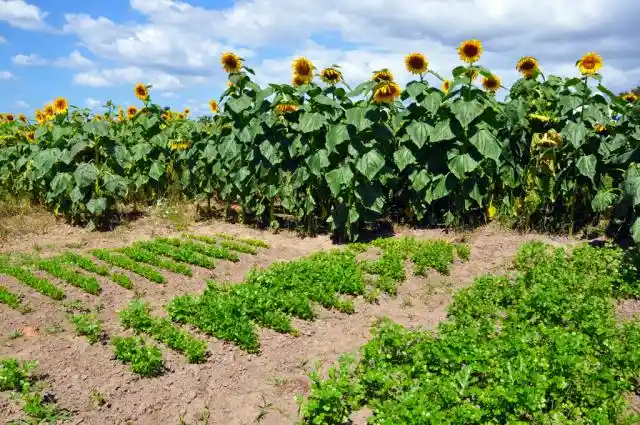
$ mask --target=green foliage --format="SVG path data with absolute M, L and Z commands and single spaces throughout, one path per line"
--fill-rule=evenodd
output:
M 192 272 L 191 269 L 183 264 L 164 258 L 160 257 L 156 254 L 150 251 L 134 246 L 117 250 L 118 252 L 122 252 L 130 258 L 136 261 L 142 262 L 180 274 L 187 276 L 192 276 Z
M 235 262 L 239 261 L 237 254 L 229 252 L 229 250 L 223 247 L 215 247 L 208 245 L 187 240 L 183 240 L 176 238 L 158 238 L 157 242 L 175 246 L 195 253 L 200 253 L 215 258 L 229 260 Z
M 78 335 L 85 336 L 90 344 L 94 344 L 99 341 L 102 331 L 101 323 L 95 314 L 85 313 L 72 315 L 70 318 L 71 322 L 75 325 L 76 334 Z
M 55 258 L 48 259 L 36 260 L 34 263 L 36 267 L 70 284 L 79 288 L 92 295 L 99 295 L 101 292 L 101 287 L 95 277 L 82 274 L 69 269 L 64 266 L 64 260 L 54 257 Z
M 251 254 L 249 255 L 254 255 L 258 252 L 255 247 L 239 242 L 231 240 L 224 240 L 220 242 L 221 246 L 227 249 L 242 253 Z
M 150 315 L 150 309 L 148 304 L 137 300 L 130 302 L 127 308 L 120 311 L 120 322 L 125 329 L 131 328 L 138 332 L 143 332 L 149 334 L 156 340 L 165 343 L 171 348 L 186 355 L 189 363 L 201 363 L 205 361 L 206 347 L 206 343 L 190 334 L 173 326 L 170 320 L 162 318 L 155 318 Z
M 24 314 L 32 310 L 28 306 L 23 304 L 20 296 L 11 292 L 4 286 L 0 286 L 0 303 L 4 304 Z
M 118 273 L 114 273 L 111 275 L 111 279 L 116 283 L 122 287 L 129 290 L 133 289 L 133 285 L 129 277 L 125 275 Z
M 31 388 L 33 380 L 32 379 L 31 373 L 37 366 L 37 361 L 27 361 L 20 363 L 17 359 L 11 358 L 1 360 L 0 365 L 0 391 L 7 391 L 26 392 Z
M 165 277 L 160 272 L 146 265 L 137 263 L 137 262 L 121 254 L 115 253 L 105 249 L 95 249 L 91 251 L 95 257 L 110 264 L 130 271 L 154 282 L 159 283 L 165 283 Z
M 109 276 L 109 271 L 108 267 L 102 266 L 97 264 L 89 257 L 84 256 L 73 252 L 68 251 L 64 253 L 60 258 L 67 263 L 75 265 L 89 272 L 97 274 L 101 276 Z
M 467 244 L 455 244 L 454 246 L 456 253 L 456 254 L 460 259 L 464 261 L 468 261 L 470 257 L 471 250 L 471 246 Z
M 175 260 L 209 269 L 215 269 L 215 264 L 213 260 L 207 256 L 195 250 L 184 247 L 176 247 L 170 244 L 162 242 L 159 240 L 153 240 L 151 241 L 142 241 L 134 243 L 133 247 L 141 248 L 149 251 L 157 255 L 163 255 Z
M 60 289 L 46 280 L 36 276 L 30 271 L 24 268 L 10 264 L 5 259 L 0 259 L 0 274 L 10 275 L 26 285 L 29 286 L 42 294 L 52 298 L 55 300 L 61 300 L 65 298 L 64 292 Z
M 268 248 L 270 247 L 268 243 L 264 241 L 256 239 L 240 237 L 224 233 L 216 233 L 216 236 L 220 238 L 232 241 L 235 241 L 260 248 Z
M 356 369 L 342 363 L 332 369 L 328 380 L 312 379 L 314 387 L 302 411 L 304 424 L 340 424 L 354 411 L 366 405 L 374 411 L 368 422 L 376 425 L 407 424 L 454 424 L 521 423 L 606 424 L 635 423 L 640 417 L 630 417 L 624 394 L 635 389 L 640 367 L 640 322 L 619 324 L 615 317 L 612 297 L 621 285 L 630 279 L 625 253 L 618 249 L 599 249 L 584 245 L 570 252 L 538 243 L 527 243 L 522 246 L 514 262 L 518 273 L 516 277 L 488 276 L 477 278 L 472 286 L 458 293 L 448 311 L 448 318 L 435 333 L 422 330 L 408 330 L 386 319 L 374 326 L 371 340 L 361 348 L 360 359 Z
M 112 341 L 115 357 L 122 362 L 130 365 L 131 371 L 143 377 L 152 377 L 157 376 L 163 373 L 165 369 L 161 351 L 157 347 L 147 345 L 142 337 L 113 337 Z

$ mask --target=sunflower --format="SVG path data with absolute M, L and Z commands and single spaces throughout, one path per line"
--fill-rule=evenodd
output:
M 374 89 L 374 93 L 373 98 L 376 103 L 389 103 L 393 102 L 400 96 L 401 92 L 400 86 L 396 83 L 392 81 L 388 82 L 382 82 Z
M 492 75 L 489 77 L 484 77 L 482 83 L 483 87 L 488 91 L 495 93 L 500 88 L 501 84 L 500 78 L 496 75 Z
M 44 113 L 40 109 L 36 109 L 35 114 L 35 116 L 36 122 L 40 124 L 46 120 L 46 117 Z
M 188 108 L 184 108 L 183 113 L 185 117 L 189 115 L 190 113 L 190 109 Z
M 478 61 L 483 52 L 482 44 L 479 40 L 475 39 L 472 39 L 461 42 L 457 50 L 461 60 L 468 63 L 472 64 Z
M 56 113 L 59 114 L 66 113 L 68 110 L 69 105 L 68 101 L 64 98 L 63 97 L 59 97 L 54 100 L 53 105 L 54 108 Z
M 161 116 L 162 119 L 166 121 L 167 121 L 171 120 L 172 114 L 170 110 L 166 110 Z
M 634 103 L 638 100 L 638 96 L 633 92 L 629 92 L 623 95 L 622 94 L 622 99 L 630 103 Z
M 25 139 L 30 143 L 34 143 L 35 141 L 35 132 L 33 131 L 28 131 L 24 133 L 24 135 Z
M 209 101 L 209 107 L 212 113 L 217 113 L 219 109 L 219 106 L 216 100 L 213 99 Z
M 451 85 L 451 81 L 449 80 L 444 80 L 442 84 L 442 90 L 445 94 L 449 92 Z
M 118 112 L 118 121 L 123 121 L 124 119 L 124 112 L 122 107 L 119 107 Z
M 493 219 L 495 216 L 497 211 L 495 207 L 496 206 L 490 205 L 487 209 L 487 216 L 489 220 L 493 220 Z
M 148 87 L 141 83 L 139 83 L 135 85 L 134 89 L 134 93 L 137 98 L 143 101 L 145 101 L 149 99 L 149 94 Z
M 20 113 L 18 116 L 18 120 L 24 123 L 28 123 L 28 119 L 24 114 Z
M 242 59 L 234 53 L 230 52 L 223 52 L 220 60 L 224 70 L 228 73 L 236 73 L 240 71 L 242 67 Z
M 49 104 L 48 104 L 44 106 L 43 112 L 44 114 L 46 119 L 52 119 L 55 115 L 55 110 L 53 105 Z
M 552 117 L 546 114 L 531 113 L 527 116 L 530 118 L 541 122 L 557 122 L 557 118 Z
M 405 57 L 405 65 L 407 69 L 410 73 L 419 75 L 424 74 L 427 70 L 429 64 L 424 54 L 417 52 L 409 54 Z
M 127 114 L 128 118 L 133 118 L 138 112 L 137 108 L 134 106 L 132 105 L 127 108 Z
M 294 104 L 286 103 L 288 104 L 278 104 L 276 107 L 276 112 L 279 114 L 283 114 L 292 112 L 296 112 L 298 110 L 298 106 Z
M 465 71 L 465 76 L 469 78 L 472 82 L 478 77 L 479 73 L 477 69 L 473 68 L 470 68 Z
M 393 74 L 387 69 L 385 67 L 384 69 L 377 71 L 374 72 L 372 77 L 372 81 L 379 82 L 385 81 L 388 82 L 393 82 L 394 80 Z
M 602 68 L 604 62 L 602 57 L 598 54 L 594 52 L 590 52 L 586 54 L 580 59 L 576 62 L 576 66 L 580 69 L 581 73 L 586 76 L 591 76 L 597 74 L 600 68 Z
M 343 77 L 341 72 L 337 69 L 333 67 L 329 67 L 322 70 L 320 74 L 320 78 L 326 83 L 329 84 L 334 85 L 342 81 Z
M 529 79 L 533 77 L 539 70 L 539 64 L 538 60 L 534 57 L 529 56 L 525 56 L 520 59 L 516 65 L 516 69 L 522 74 L 524 78 Z
M 14 115 L 10 113 L 7 113 L 6 115 L 5 113 L 3 117 L 6 122 L 13 122 L 15 119 Z
M 98 114 L 94 115 L 94 120 L 97 121 L 101 121 L 103 120 L 103 116 L 101 114 Z
M 305 57 L 300 57 L 293 60 L 292 67 L 294 75 L 296 75 L 307 78 L 307 79 L 311 80 L 313 76 L 313 71 L 315 68 L 311 61 Z
M 185 150 L 190 146 L 189 143 L 185 142 L 172 142 L 169 147 L 170 147 L 171 150 L 176 150 L 181 151 Z
M 292 85 L 297 87 L 302 85 L 309 84 L 311 80 L 307 77 L 302 76 L 297 74 L 296 73 L 293 77 L 292 81 Z

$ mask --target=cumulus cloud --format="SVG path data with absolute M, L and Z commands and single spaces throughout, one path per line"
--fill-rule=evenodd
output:
M 15 77 L 11 72 L 4 70 L 0 70 L 0 80 L 10 80 L 15 78 Z
M 1 35 L 0 36 L 0 44 L 6 44 L 7 42 L 6 38 Z
M 74 76 L 74 82 L 78 85 L 97 87 L 107 87 L 126 84 L 133 84 L 142 81 L 152 85 L 154 89 L 163 90 L 173 90 L 180 89 L 189 84 L 201 83 L 205 81 L 205 77 L 185 75 L 187 76 L 174 75 L 160 71 L 149 70 L 133 66 L 128 67 L 107 69 L 96 69 L 85 72 L 79 73 Z
M 43 58 L 37 54 L 28 54 L 30 55 L 20 54 L 16 55 L 11 59 L 14 64 L 22 66 L 48 66 L 46 65 L 68 68 L 84 68 L 92 66 L 94 62 L 83 56 L 79 51 L 74 50 L 66 57 L 62 57 L 54 60 L 50 60 Z
M 102 105 L 102 102 L 99 100 L 90 97 L 85 100 L 85 102 L 86 106 L 90 109 L 94 109 L 97 108 Z
M 25 109 L 30 107 L 30 106 L 26 101 L 22 100 L 17 100 L 19 101 L 15 101 L 14 104 L 15 107 Z
M 40 29 L 45 27 L 45 20 L 47 13 L 42 11 L 37 5 L 30 4 L 23 0 L 0 0 L 0 21 L 5 21 L 11 26 L 24 29 Z

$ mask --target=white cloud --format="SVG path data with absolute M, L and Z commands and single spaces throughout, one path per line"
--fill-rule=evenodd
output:
M 62 57 L 55 60 L 49 60 L 41 57 L 37 54 L 28 54 L 30 55 L 20 54 L 16 55 L 12 58 L 12 62 L 17 65 L 24 66 L 44 66 L 49 65 L 57 67 L 72 68 L 86 68 L 92 66 L 94 62 L 83 56 L 79 51 L 74 50 L 66 57 Z
M 0 44 L 6 44 L 7 42 L 6 38 L 1 35 L 0 36 Z
M 102 105 L 102 102 L 99 100 L 90 97 L 85 100 L 85 102 L 86 106 L 90 109 L 94 109 Z
M 168 91 L 169 92 L 164 92 L 160 93 L 160 96 L 164 98 L 176 98 L 180 96 L 178 94 L 174 92 Z
M 26 102 L 22 100 L 17 100 L 19 101 L 15 101 L 14 104 L 15 107 L 25 109 L 30 107 L 30 105 Z
M 96 69 L 74 75 L 74 82 L 79 85 L 97 87 L 106 87 L 127 84 L 134 84 L 140 82 L 144 82 L 152 85 L 154 89 L 163 90 L 175 90 L 183 88 L 188 83 L 192 84 L 205 81 L 204 77 L 196 76 L 180 76 L 174 75 L 160 71 L 148 70 L 133 66 L 128 67 L 100 70 Z
M 0 80 L 7 80 L 14 79 L 15 77 L 11 72 L 7 71 L 0 70 Z
M 5 21 L 11 26 L 24 29 L 40 29 L 45 27 L 45 20 L 47 13 L 40 10 L 38 6 L 30 4 L 22 0 L 0 0 L 0 21 Z

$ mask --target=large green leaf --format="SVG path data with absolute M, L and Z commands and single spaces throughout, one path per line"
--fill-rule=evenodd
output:
M 260 152 L 270 164 L 275 165 L 281 163 L 281 155 L 276 148 L 270 141 L 266 140 L 260 144 Z
M 355 107 L 346 110 L 346 116 L 347 124 L 353 125 L 359 132 L 371 126 L 373 122 L 365 116 L 370 109 L 367 107 Z
M 127 168 L 130 164 L 133 158 L 126 147 L 119 144 L 115 146 L 114 152 L 114 156 L 118 164 L 123 168 Z
M 165 164 L 164 160 L 158 159 L 152 163 L 148 174 L 150 178 L 154 179 L 155 181 L 159 181 L 160 179 L 164 174 L 165 168 Z
M 470 139 L 471 144 L 473 144 L 484 157 L 492 159 L 498 163 L 502 150 L 496 138 L 489 130 L 485 129 L 479 129 Z
M 473 159 L 468 153 L 464 153 L 453 157 L 448 163 L 450 171 L 460 180 L 464 179 L 465 175 L 470 172 L 476 169 L 478 162 Z
M 349 166 L 345 165 L 326 173 L 325 178 L 334 197 L 337 197 L 340 192 L 342 187 L 350 185 L 350 184 L 353 179 L 354 175 Z
M 577 149 L 585 143 L 588 130 L 583 123 L 568 122 L 561 132 L 564 137 Z
M 592 154 L 586 155 L 579 158 L 576 165 L 578 169 L 583 176 L 587 177 L 593 181 L 596 171 L 597 162 L 597 158 Z
M 423 122 L 413 121 L 407 128 L 407 132 L 414 143 L 418 148 L 422 148 L 428 139 L 432 128 L 427 124 Z
M 416 162 L 416 159 L 410 149 L 405 146 L 401 146 L 399 149 L 394 152 L 393 157 L 394 155 L 394 160 L 400 172 L 404 170 L 407 166 Z
M 322 114 L 315 112 L 306 112 L 301 115 L 299 125 L 300 130 L 304 133 L 307 133 L 319 130 L 326 122 L 326 118 Z
M 63 193 L 69 192 L 73 186 L 73 176 L 69 173 L 58 173 L 51 182 L 50 186 L 53 196 L 57 196 Z
M 385 164 L 385 159 L 378 151 L 374 149 L 369 151 L 360 157 L 356 164 L 356 168 L 369 180 L 371 181 L 382 168 Z
M 424 168 L 418 172 L 414 172 L 410 177 L 411 185 L 416 191 L 420 191 L 426 187 L 431 180 L 431 175 Z
M 34 156 L 33 161 L 33 165 L 36 170 L 36 175 L 39 179 L 45 176 L 53 167 L 56 162 L 60 159 L 61 154 L 60 149 L 54 148 L 52 149 L 48 149 L 41 151 Z
M 639 217 L 637 218 L 636 218 L 632 226 L 631 227 L 631 234 L 633 239 L 636 243 L 640 243 L 640 217 Z
M 121 176 L 114 174 L 109 173 L 103 175 L 104 190 L 109 194 L 116 197 L 123 198 L 127 195 L 127 180 Z
M 237 98 L 231 98 L 226 101 L 225 105 L 229 107 L 234 113 L 239 113 L 245 110 L 251 106 L 251 100 L 248 96 L 244 94 Z
M 412 98 L 416 99 L 419 95 L 424 93 L 426 90 L 428 86 L 424 83 L 419 81 L 414 81 L 409 83 L 406 87 L 406 91 Z
M 481 115 L 485 108 L 485 106 L 475 100 L 469 101 L 470 102 L 459 100 L 451 105 L 451 110 L 462 126 L 463 128 L 467 128 L 471 122 L 472 122 Z
M 349 139 L 348 131 L 346 126 L 342 124 L 337 124 L 332 126 L 327 133 L 326 140 L 326 147 L 329 152 L 333 152 L 338 145 Z
M 369 185 L 371 184 L 364 185 L 360 184 L 356 189 L 356 195 L 361 201 L 364 206 L 368 209 L 374 211 L 381 214 L 384 207 L 385 199 L 383 193 L 381 189 L 378 185 Z
M 608 190 L 602 190 L 597 193 L 592 200 L 591 204 L 592 208 L 595 212 L 603 212 L 614 203 L 616 199 L 616 195 L 612 192 Z
M 92 198 L 87 204 L 87 210 L 94 215 L 98 216 L 103 214 L 107 207 L 107 202 L 106 198 L 102 197 L 98 198 Z
M 320 149 L 311 156 L 309 157 L 307 162 L 309 167 L 310 171 L 317 176 L 320 176 L 324 169 L 328 167 L 330 164 L 327 151 L 323 149 Z
M 424 99 L 420 104 L 427 109 L 427 111 L 431 113 L 431 115 L 435 115 L 439 108 L 442 103 L 442 97 L 441 93 L 437 91 L 432 92 L 427 94 Z
M 430 142 L 433 143 L 450 140 L 455 138 L 455 134 L 453 132 L 451 128 L 451 124 L 449 118 L 441 121 L 437 122 L 435 126 L 431 132 Z
M 430 202 L 443 198 L 449 195 L 449 194 L 455 187 L 456 182 L 456 178 L 451 174 L 437 176 L 432 181 L 436 182 L 430 194 L 430 199 L 424 199 Z
M 143 159 L 146 159 L 152 149 L 152 147 L 149 143 L 144 142 L 132 145 L 131 149 L 133 156 L 134 161 L 137 162 Z
M 75 182 L 78 187 L 83 188 L 95 184 L 99 172 L 97 168 L 94 164 L 88 163 L 80 163 L 77 167 L 74 173 Z

